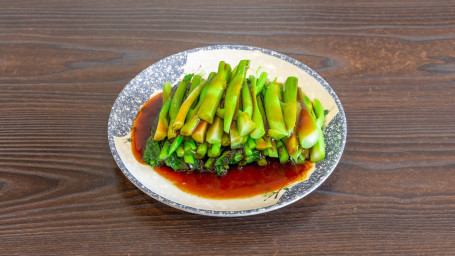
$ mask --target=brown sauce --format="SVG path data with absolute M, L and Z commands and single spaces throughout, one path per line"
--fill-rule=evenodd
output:
M 193 172 L 176 172 L 166 166 L 154 168 L 157 173 L 171 182 L 183 191 L 202 197 L 215 199 L 244 198 L 276 191 L 280 190 L 297 181 L 304 180 L 314 165 L 308 161 L 304 164 L 300 165 L 287 164 L 283 165 L 274 159 L 269 161 L 269 165 L 261 167 L 254 164 L 240 168 L 234 167 L 230 169 L 226 175 L 220 177 L 213 173 Z M 145 164 L 142 159 L 142 155 L 148 138 L 162 105 L 162 93 L 156 95 L 145 104 L 139 112 L 134 122 L 131 136 L 132 150 L 135 157 L 140 163 Z
M 152 126 L 155 125 L 155 120 L 158 116 L 162 106 L 162 93 L 157 94 L 144 104 L 139 111 L 133 124 L 132 132 L 131 137 L 132 151 L 137 161 L 143 164 L 147 164 L 142 160 L 142 156 L 145 149 L 146 143 L 151 134 Z

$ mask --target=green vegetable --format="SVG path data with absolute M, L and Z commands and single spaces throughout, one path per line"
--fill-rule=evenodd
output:
M 285 104 L 283 110 L 284 118 L 288 134 L 292 133 L 294 129 L 296 123 L 297 109 L 297 97 L 298 79 L 295 77 L 288 77 L 285 83 L 283 97 Z
M 266 133 L 264 125 L 264 120 L 259 105 L 260 100 L 260 96 L 255 96 L 253 97 L 252 98 L 253 108 L 253 112 L 252 121 L 254 122 L 255 126 L 253 130 L 250 134 L 250 135 L 253 139 L 257 139 L 262 137 Z M 253 79 L 252 86 L 252 94 L 255 95 L 257 94 L 257 89 L 255 85 L 255 79 Z M 262 101 L 261 104 L 262 106 Z
M 208 89 L 208 86 L 204 86 L 199 96 L 198 102 L 197 102 L 196 106 L 192 106 L 187 115 L 186 120 L 187 121 L 191 120 L 195 116 L 197 111 L 200 107 L 202 103 L 203 99 L 204 99 Z M 212 81 L 216 74 L 217 73 L 213 72 L 211 73 L 210 73 L 205 85 L 207 85 Z
M 161 162 L 159 159 L 159 155 L 161 150 L 158 142 L 152 140 L 148 140 L 146 144 L 145 151 L 144 149 L 143 156 L 143 161 L 153 167 L 157 166 L 161 164 Z
M 218 64 L 218 72 L 211 72 L 206 81 L 201 75 L 188 74 L 173 89 L 168 81 L 163 86 L 163 106 L 157 119 L 156 129 L 152 128 L 151 136 L 146 143 L 143 155 L 144 162 L 152 166 L 160 166 L 165 165 L 177 170 L 212 172 L 222 175 L 226 174 L 232 165 L 243 166 L 252 163 L 262 166 L 267 165 L 269 158 L 277 158 L 281 163 L 302 164 L 307 161 L 318 162 L 325 158 L 325 142 L 322 130 L 326 113 L 320 101 L 316 99 L 312 102 L 298 86 L 298 78 L 289 76 L 284 83 L 268 82 L 268 73 L 262 72 L 258 78 L 252 75 L 245 79 L 251 61 L 242 59 L 231 73 L 230 65 L 222 61 Z
M 286 163 L 289 159 L 289 155 L 285 145 L 280 140 L 278 144 L 277 142 L 278 151 L 278 155 L 280 163 Z
M 217 144 L 213 144 L 211 148 L 209 149 L 208 153 L 209 157 L 215 157 L 220 155 L 221 151 L 221 144 L 215 143 Z
M 195 141 L 199 143 L 203 143 L 205 141 L 205 137 L 208 125 L 209 124 L 205 121 L 200 121 L 198 125 L 193 132 L 191 136 Z
M 169 113 L 170 121 L 168 131 L 168 135 L 167 135 L 169 139 L 172 139 L 177 136 L 174 129 L 172 129 L 173 123 L 177 116 L 184 97 L 185 93 L 193 75 L 194 74 L 188 74 L 190 75 L 186 75 L 180 83 L 177 89 L 172 98 L 171 104 L 169 109 Z
M 215 144 L 216 143 L 221 144 L 222 140 L 223 132 L 223 119 L 219 118 L 221 117 L 216 116 L 213 123 L 210 125 L 207 131 L 206 137 L 206 141 L 211 144 Z
M 158 123 L 154 136 L 154 140 L 156 141 L 160 141 L 166 138 L 168 129 L 168 121 L 167 116 L 171 103 L 171 98 L 169 98 L 165 103 L 160 111 L 158 119 Z
M 240 93 L 242 86 L 244 82 L 247 71 L 248 70 L 250 61 L 248 60 L 243 60 L 239 62 L 238 67 L 234 76 L 231 80 L 226 90 L 225 102 L 224 121 L 224 132 L 229 133 L 232 121 L 235 114 L 236 109 L 239 103 Z
M 168 157 L 167 157 L 165 161 L 166 165 L 170 167 L 174 170 L 176 171 L 179 170 L 186 170 L 190 169 L 188 165 L 183 161 L 181 157 L 178 157 L 176 153 L 175 153 L 173 154 L 172 154 Z
M 250 132 L 254 130 L 256 126 L 254 122 L 252 121 L 247 113 L 240 110 L 239 110 L 237 114 L 237 121 L 238 129 L 240 136 L 245 136 L 249 134 Z
M 190 86 L 186 95 L 185 98 L 187 98 L 197 86 L 203 82 L 205 80 L 199 75 L 194 75 L 190 84 Z
M 316 116 L 316 124 L 321 130 L 324 123 L 324 120 L 325 116 L 324 111 L 322 105 L 319 100 L 315 98 L 313 101 L 313 106 L 314 112 Z
M 165 160 L 169 155 L 169 148 L 170 144 L 168 139 L 167 138 L 164 142 L 163 147 L 161 149 L 158 159 L 161 160 Z
M 163 89 L 163 105 L 165 104 L 170 97 L 170 95 L 171 97 L 172 87 L 170 82 L 166 82 L 165 84 L 164 82 Z
M 194 157 L 194 153 L 192 152 L 185 152 L 184 157 L 184 162 L 190 164 L 194 164 L 196 161 Z
M 206 83 L 202 82 L 196 87 L 194 89 L 188 96 L 181 106 L 175 119 L 172 125 L 172 130 L 173 128 L 174 132 L 179 129 L 184 125 L 185 119 L 189 110 L 191 106 L 196 100 L 205 84 Z
M 238 148 L 242 146 L 247 140 L 248 137 L 246 136 L 241 136 L 238 130 L 237 125 L 233 123 L 232 125 L 231 123 L 230 134 L 230 140 L 231 138 L 230 144 L 232 149 Z
M 257 81 L 256 85 L 255 96 L 260 93 L 263 89 L 267 81 L 268 73 L 264 72 L 262 72 Z
M 184 149 L 182 145 L 181 145 L 177 148 L 176 152 L 179 157 L 183 157 L 184 153 L 185 153 Z
M 324 136 L 322 132 L 321 131 L 319 138 L 319 139 L 315 145 L 311 148 L 310 153 L 310 158 L 311 162 L 318 162 L 322 161 L 325 157 L 325 145 Z
M 206 155 L 208 147 L 207 142 L 206 142 L 199 144 L 199 146 L 197 148 L 197 152 L 196 152 L 201 158 Z
M 252 93 L 248 85 L 248 82 L 247 84 L 245 79 L 244 82 L 244 84 L 242 88 L 242 100 L 243 112 L 247 113 L 250 119 L 252 117 L 253 111 L 253 104 L 252 97 L 251 93 Z M 254 82 L 254 86 L 256 86 L 255 83 L 256 82 Z M 255 81 L 257 80 L 255 79 L 252 80 Z M 253 85 L 253 84 L 251 85 L 252 87 Z
M 173 151 L 174 153 L 183 141 L 184 139 L 185 138 L 181 135 L 174 139 L 174 140 L 169 148 L 169 150 L 168 155 L 173 153 Z
M 185 123 L 183 127 L 181 128 L 180 132 L 182 135 L 189 136 L 193 134 L 193 133 L 201 122 L 201 121 L 198 116 L 193 116 L 193 118 Z
M 196 151 L 197 147 L 194 141 L 190 139 L 190 140 L 185 141 L 184 144 L 184 149 L 185 153 L 190 152 Z
M 286 125 L 285 124 L 284 119 L 281 108 L 281 103 L 279 99 L 279 93 L 278 95 L 279 86 L 275 83 L 271 83 L 266 90 L 264 100 L 265 103 L 264 106 L 268 122 L 270 129 L 268 133 L 273 139 L 277 140 L 281 139 L 287 135 Z
M 301 109 L 300 114 L 297 132 L 299 140 L 300 146 L 305 149 L 308 149 L 315 145 L 319 138 L 319 134 L 321 131 L 319 127 L 317 126 L 315 121 L 313 117 L 311 116 L 310 111 L 305 104 L 302 104 L 302 111 Z
M 212 123 L 218 106 L 220 102 L 226 87 L 226 82 L 230 74 L 230 65 L 225 63 L 224 61 L 220 61 L 218 69 L 218 72 L 208 85 L 208 89 L 199 109 L 198 108 L 197 114 L 199 118 L 211 124 Z

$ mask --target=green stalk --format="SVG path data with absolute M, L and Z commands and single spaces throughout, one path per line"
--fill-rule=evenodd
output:
M 208 158 L 204 165 L 205 168 L 210 169 L 212 168 L 215 162 L 215 159 L 213 158 Z
M 184 161 L 184 162 L 190 164 L 194 164 L 196 161 L 194 157 L 194 153 L 192 152 L 185 152 L 184 157 L 183 155 Z
M 193 75 L 194 74 L 189 74 L 184 77 L 173 96 L 172 99 L 170 107 L 169 112 L 170 121 L 168 131 L 168 135 L 167 135 L 169 139 L 175 138 L 177 135 L 173 129 L 172 128 L 174 121 L 176 118 L 183 100 L 185 93 Z
M 297 133 L 296 131 L 292 133 L 290 137 L 284 140 L 284 143 L 288 152 L 290 156 L 295 156 L 299 153 L 298 151 L 299 143 L 297 135 Z
M 278 150 L 278 154 L 279 160 L 281 164 L 286 163 L 289 159 L 289 154 L 287 150 L 285 145 L 280 141 L 278 142 L 281 142 L 279 147 L 277 143 Z
M 200 157 L 201 158 L 206 155 L 208 147 L 208 146 L 207 142 L 206 142 L 199 144 L 199 145 L 196 152 Z
M 248 146 L 252 149 L 255 149 L 256 148 L 256 144 L 254 140 L 249 136 L 248 135 L 247 142 Z
M 197 114 L 199 118 L 206 121 L 211 124 L 212 123 L 217 109 L 219 105 L 225 89 L 226 87 L 226 81 L 230 74 L 230 66 L 223 61 L 221 61 L 218 68 L 218 72 L 208 85 L 208 89 L 199 109 L 198 108 Z
M 167 138 L 164 142 L 163 147 L 162 147 L 158 158 L 160 159 L 158 160 L 164 160 L 169 156 L 168 151 L 169 153 L 169 148 L 170 144 L 168 139 Z
M 177 115 L 182 102 L 188 86 L 193 76 L 193 74 L 188 74 L 183 78 L 174 94 L 169 111 L 169 115 L 171 120 L 173 121 L 176 117 Z
M 251 91 L 246 80 L 243 81 L 245 81 L 243 86 L 242 89 L 242 100 L 243 112 L 247 113 L 250 118 L 252 117 L 253 111 L 253 105 Z M 256 86 L 256 78 L 255 80 L 253 75 L 249 77 L 254 79 L 252 80 L 251 81 L 254 81 L 254 85 L 253 86 L 253 82 L 251 82 L 251 89 L 254 86 Z
M 168 121 L 167 117 L 171 102 L 171 98 L 168 98 L 166 102 L 161 109 L 159 115 L 158 119 L 158 123 L 154 136 L 154 140 L 156 141 L 160 141 L 166 138 L 168 130 Z
M 209 124 L 205 121 L 201 121 L 196 128 L 191 136 L 195 141 L 199 143 L 203 143 L 205 141 L 205 137 L 208 125 Z
M 269 157 L 278 158 L 278 152 L 275 141 L 272 140 L 271 142 L 272 146 L 267 149 L 268 155 Z
M 202 82 L 203 82 L 204 79 L 199 75 L 194 75 L 190 84 L 190 86 L 186 95 L 186 98 L 190 95 L 193 90 Z
M 290 76 L 292 77 L 288 77 L 285 83 L 284 88 L 283 97 L 285 104 L 286 102 L 285 108 L 283 108 L 283 113 L 286 126 L 288 134 L 291 134 L 294 129 L 296 123 L 297 109 L 297 99 L 298 83 L 298 79 L 295 77 Z
M 183 141 L 184 137 L 181 135 L 178 136 L 178 137 L 174 139 L 174 140 L 169 148 L 168 156 L 169 155 L 170 155 L 177 150 L 177 149 L 181 144 Z
M 257 99 L 257 103 L 259 111 L 262 117 L 265 130 L 265 132 L 268 128 L 269 130 L 269 126 L 266 115 L 263 102 L 262 97 L 263 96 L 259 95 L 255 98 Z
M 211 148 L 208 151 L 208 156 L 211 157 L 216 157 L 220 155 L 221 151 L 221 144 L 216 143 L 214 144 L 213 144 Z
M 232 123 L 230 129 L 230 138 L 231 140 L 230 145 L 231 143 L 231 148 L 238 148 L 242 146 L 247 140 L 248 137 L 246 136 L 240 136 L 237 126 L 235 123 Z
M 224 118 L 225 109 L 223 108 L 218 107 L 217 112 L 216 110 L 216 115 L 221 118 Z
M 184 151 L 187 152 L 194 152 L 197 148 L 197 147 L 194 141 L 190 139 L 184 142 Z
M 224 131 L 229 134 L 229 129 L 233 120 L 240 96 L 241 88 L 244 82 L 247 71 L 248 70 L 250 61 L 248 60 L 243 60 L 239 62 L 238 67 L 234 76 L 231 80 L 226 90 L 224 105 Z
M 256 139 L 258 139 L 265 135 L 264 121 L 263 117 L 259 108 L 258 99 L 258 97 L 262 97 L 260 96 L 254 96 L 253 98 L 252 96 L 253 109 L 253 113 L 252 120 L 256 126 L 250 134 L 251 138 Z M 252 93 L 253 95 L 257 95 L 258 94 L 256 84 L 256 78 L 253 77 L 255 76 L 250 76 Z
M 190 93 L 186 99 L 182 104 L 174 121 L 172 125 L 172 129 L 174 130 L 174 133 L 183 126 L 188 112 L 191 106 L 196 100 L 206 83 L 202 82 L 201 82 L 198 86 L 194 88 L 194 90 Z
M 270 139 L 264 137 L 260 137 L 262 138 L 255 139 L 256 148 L 259 150 L 266 150 L 268 148 L 272 147 L 272 145 Z
M 193 118 L 185 123 L 181 129 L 180 132 L 180 134 L 187 136 L 188 136 L 192 135 L 195 130 L 201 121 L 198 116 L 193 116 Z
M 311 100 L 305 95 L 303 95 L 302 100 L 303 103 L 306 107 L 310 114 L 310 115 L 315 122 L 316 120 L 316 116 L 314 112 Z
M 186 120 L 187 121 L 191 120 L 196 114 L 198 109 L 199 109 L 207 92 L 208 88 L 208 86 L 207 85 L 212 81 L 216 74 L 215 72 L 211 72 L 209 75 L 204 87 L 203 88 L 200 94 L 197 104 L 189 110 L 187 115 Z
M 247 156 L 251 156 L 253 153 L 251 148 L 249 146 L 247 142 L 244 146 L 245 155 Z
M 309 149 L 316 144 L 319 138 L 319 133 L 321 133 L 320 128 L 316 124 L 314 119 L 311 115 L 309 110 L 305 104 L 301 104 L 302 107 L 297 128 L 297 133 L 299 140 L 300 146 L 305 149 Z
M 237 72 L 238 68 L 238 65 L 236 65 L 232 71 L 230 75 L 228 83 L 230 83 L 230 80 L 231 82 L 233 78 Z
M 179 157 L 183 157 L 183 156 L 185 152 L 182 144 L 177 148 L 176 152 Z
M 324 110 L 321 103 L 320 102 L 316 97 L 313 101 L 313 107 L 316 117 L 316 124 L 321 130 L 322 128 L 324 123 L 325 113 L 324 115 Z
M 224 132 L 223 132 L 221 144 L 223 146 L 229 146 L 230 144 L 230 138 L 229 134 L 228 134 Z
M 221 117 L 216 116 L 213 122 L 209 127 L 207 131 L 206 137 L 206 141 L 211 144 L 215 144 L 216 143 L 221 144 L 222 140 L 223 132 L 223 119 L 219 118 Z
M 233 157 L 230 163 L 231 164 L 235 164 L 239 162 L 244 158 L 243 154 L 239 151 L 235 152 Z
M 255 96 L 260 93 L 263 89 L 267 81 L 268 75 L 268 73 L 264 72 L 262 72 L 259 77 L 256 84 L 256 91 Z
M 321 131 L 318 142 L 311 148 L 310 153 L 310 161 L 313 162 L 317 162 L 322 161 L 325 157 L 325 145 L 324 136 L 322 132 Z
M 270 129 L 268 132 L 273 139 L 278 140 L 288 135 L 286 128 L 281 107 L 281 102 L 280 102 L 278 93 L 279 87 L 276 83 L 272 83 L 267 87 L 264 99 L 265 104 L 264 105 L 267 118 Z
M 166 82 L 165 84 L 164 82 L 163 89 L 163 93 L 162 91 L 163 99 L 163 106 L 165 103 L 170 98 L 172 90 L 172 86 L 170 82 Z
M 254 130 L 256 126 L 254 122 L 252 121 L 247 113 L 240 110 L 239 110 L 237 114 L 237 121 L 238 129 L 240 136 L 245 136 L 249 134 L 250 132 Z
M 263 157 L 257 160 L 257 164 L 260 166 L 264 166 L 268 164 L 268 163 L 265 157 Z

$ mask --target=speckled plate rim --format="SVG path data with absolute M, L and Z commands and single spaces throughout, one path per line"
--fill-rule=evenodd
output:
M 108 125 L 108 138 L 109 144 L 113 157 L 121 171 L 134 185 L 153 198 L 165 204 L 178 209 L 192 213 L 203 215 L 222 217 L 233 217 L 253 215 L 273 211 L 293 203 L 309 194 L 321 185 L 331 174 L 339 162 L 345 146 L 347 134 L 347 128 L 346 117 L 340 101 L 335 92 L 323 78 L 313 70 L 304 64 L 286 55 L 270 50 L 257 47 L 242 45 L 214 45 L 204 47 L 196 48 L 174 54 L 162 59 L 145 69 L 129 82 L 120 93 L 113 105 L 109 118 Z M 124 165 L 115 146 L 114 140 L 114 136 L 120 137 L 126 135 L 129 131 L 136 115 L 131 116 L 131 113 L 137 113 L 141 105 L 147 101 L 150 94 L 144 94 L 141 98 L 134 97 L 130 94 L 134 87 L 140 86 L 144 76 L 155 75 L 155 84 L 162 84 L 169 80 L 174 80 L 181 76 L 183 72 L 184 61 L 189 53 L 201 51 L 219 50 L 221 49 L 256 51 L 278 58 L 292 64 L 305 72 L 318 81 L 331 96 L 335 102 L 339 110 L 338 114 L 334 117 L 324 131 L 325 135 L 335 131 L 341 132 L 341 136 L 337 139 L 336 143 L 337 148 L 336 155 L 327 156 L 325 160 L 317 164 L 315 172 L 306 180 L 286 191 L 277 203 L 272 205 L 260 208 L 248 210 L 230 211 L 221 211 L 201 209 L 188 206 L 175 202 L 157 194 L 137 180 Z M 163 64 L 170 62 L 175 62 L 178 58 L 181 62 L 180 65 L 175 65 L 169 69 L 165 70 L 166 74 L 172 74 L 172 78 L 164 76 L 158 72 L 150 72 L 150 70 L 164 66 Z M 125 111 L 119 109 L 125 100 L 135 101 L 136 109 Z M 130 115 L 127 117 L 123 118 L 123 123 L 119 124 L 118 119 L 118 115 Z

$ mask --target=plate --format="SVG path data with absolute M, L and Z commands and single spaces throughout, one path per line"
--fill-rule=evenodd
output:
M 215 45 L 184 51 L 167 57 L 146 68 L 127 84 L 118 96 L 111 110 L 108 125 L 108 140 L 113 157 L 121 170 L 134 185 L 153 198 L 170 206 L 192 213 L 215 216 L 226 217 L 252 215 L 275 210 L 290 204 L 302 198 L 314 190 L 323 183 L 332 172 L 338 163 L 344 149 L 347 131 L 346 120 L 342 106 L 336 94 L 326 81 L 314 71 L 299 61 L 278 52 L 256 47 L 240 45 Z M 224 60 L 232 66 L 238 63 L 242 59 L 251 59 L 249 74 L 255 74 L 258 70 L 268 72 L 270 77 L 277 77 L 282 83 L 289 76 L 297 76 L 304 92 L 311 100 L 316 97 L 320 100 L 324 108 L 329 111 L 326 117 L 324 133 L 326 145 L 326 159 L 316 164 L 312 171 L 305 180 L 291 185 L 284 189 L 266 194 L 248 198 L 215 200 L 199 197 L 182 191 L 170 182 L 155 172 L 152 167 L 138 163 L 132 154 L 130 135 L 133 122 L 141 106 L 150 99 L 152 95 L 160 91 L 166 81 L 176 84 L 186 74 L 193 73 L 205 76 L 212 71 L 216 71 L 220 60 Z

